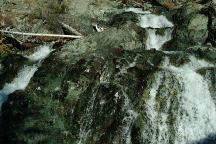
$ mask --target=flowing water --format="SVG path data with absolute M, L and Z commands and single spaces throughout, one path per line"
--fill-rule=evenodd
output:
M 132 127 L 138 116 L 142 114 L 146 116 L 143 120 L 144 126 L 141 133 L 142 143 L 155 144 L 192 144 L 205 138 L 212 134 L 216 134 L 216 107 L 209 90 L 208 81 L 200 74 L 197 71 L 202 68 L 209 67 L 214 67 L 214 65 L 202 60 L 200 60 L 193 56 L 189 56 L 189 62 L 178 67 L 171 64 L 169 58 L 167 57 L 159 70 L 154 74 L 154 78 L 148 86 L 148 98 L 146 98 L 144 105 L 144 109 L 139 113 L 134 110 L 128 95 L 122 90 L 120 95 L 118 91 L 113 98 L 123 98 L 123 105 L 121 111 L 121 115 L 123 112 L 123 118 L 121 121 L 119 128 L 122 143 L 127 144 L 133 143 L 131 137 Z M 148 11 L 141 11 L 143 9 L 131 8 L 126 10 L 137 13 L 139 16 L 140 20 L 137 24 L 146 30 L 147 36 L 146 45 L 146 49 L 152 49 L 161 50 L 164 44 L 171 39 L 173 25 L 165 16 L 155 15 Z M 29 60 L 38 63 L 31 65 L 25 65 L 18 73 L 17 77 L 10 83 L 6 83 L 0 93 L 0 106 L 7 100 L 7 96 L 17 90 L 24 90 L 37 70 L 43 60 L 49 55 L 52 50 L 51 46 L 45 45 L 38 48 L 32 55 L 26 56 Z M 97 90 L 96 88 L 92 90 L 92 95 L 87 103 L 84 113 L 80 120 L 80 128 L 77 143 L 80 144 L 85 144 L 92 130 L 95 112 L 95 108 L 97 101 Z M 109 83 L 110 74 L 105 72 L 101 75 L 100 82 L 105 84 Z M 124 68 L 121 72 L 127 72 Z M 136 65 L 134 62 L 132 66 Z
M 48 45 L 43 45 L 39 47 L 38 47 L 34 53 L 28 56 L 24 56 L 26 57 L 31 61 L 40 61 L 44 59 L 53 51 L 52 46 Z
M 200 140 L 216 132 L 216 110 L 214 102 L 210 94 L 208 83 L 201 75 L 196 72 L 199 68 L 208 67 L 214 66 L 205 61 L 196 59 L 197 58 L 190 56 L 190 62 L 181 67 L 175 67 L 171 65 L 166 67 L 169 69 L 175 74 L 179 81 L 183 86 L 184 84 L 184 89 L 181 93 L 179 113 L 180 114 L 177 119 L 176 130 L 177 136 L 175 140 L 175 144 L 186 143 L 192 143 L 198 140 Z
M 163 43 L 164 45 L 167 41 L 171 40 L 172 36 L 171 38 L 172 29 L 168 29 L 164 30 L 162 36 L 161 34 L 157 34 L 157 29 L 152 29 L 148 28 L 150 29 L 146 29 L 147 35 L 148 35 L 146 43 L 146 49 L 156 48 L 154 49 L 159 50 L 160 50 L 161 47 L 162 49 Z
M 30 66 L 28 65 L 24 65 L 22 69 L 18 72 L 17 77 L 10 83 L 6 83 L 3 88 L 3 89 L 0 90 L 0 107 L 2 106 L 2 102 L 3 104 L 7 99 L 8 95 L 16 91 L 17 90 L 24 90 L 27 86 L 34 74 L 37 70 L 40 65 L 41 62 L 40 61 L 46 58 L 52 50 L 52 47 L 48 45 L 44 45 L 44 46 L 39 47 L 32 55 L 26 56 L 31 61 L 38 61 L 37 64 L 34 64 Z
M 163 70 L 156 73 L 155 76 L 155 80 L 151 87 L 149 95 L 150 98 L 148 99 L 146 104 L 147 114 L 150 122 L 152 126 L 151 139 L 149 140 L 151 144 L 165 144 L 169 143 L 182 144 L 192 144 L 196 142 L 206 138 L 210 135 L 216 133 L 216 108 L 213 100 L 210 94 L 208 85 L 208 81 L 203 78 L 203 76 L 196 72 L 201 68 L 214 66 L 203 60 L 197 60 L 194 56 L 190 56 L 190 62 L 182 66 L 178 67 L 171 65 L 167 57 L 163 66 Z M 162 82 L 162 78 L 164 77 L 164 73 L 161 71 L 168 71 L 165 73 L 172 73 L 180 85 L 177 92 L 175 101 L 178 101 L 178 107 L 175 111 L 175 115 L 176 119 L 172 125 L 175 129 L 175 131 L 169 131 L 168 124 L 171 125 L 168 119 L 168 115 L 172 115 L 167 111 L 163 112 L 158 109 L 157 105 L 159 105 L 156 99 L 156 95 L 161 95 L 159 92 L 161 87 L 165 87 L 165 90 L 170 91 L 170 89 L 166 86 L 170 76 Z M 166 108 L 169 109 L 170 107 L 170 99 L 172 96 L 172 94 L 162 94 L 167 97 L 166 102 L 167 103 Z M 144 139 L 146 140 L 146 131 L 144 131 L 143 134 Z M 173 138 L 170 137 L 170 135 L 174 135 L 174 140 L 172 141 Z
M 87 105 L 85 113 L 82 117 L 81 120 L 80 128 L 79 133 L 79 142 L 78 140 L 77 144 L 85 144 L 89 134 L 91 131 L 91 127 L 93 120 L 94 111 L 94 107 L 96 100 L 96 93 L 97 93 L 94 89 L 93 91 L 93 95 L 90 99 Z
M 124 97 L 124 103 L 123 110 L 125 113 L 125 115 L 122 121 L 121 131 L 122 135 L 122 139 L 123 143 L 127 144 L 131 144 L 132 143 L 131 140 L 131 131 L 133 124 L 135 120 L 138 115 L 138 113 L 132 109 L 130 100 L 129 99 L 126 93 L 125 94 L 123 90 L 122 90 Z
M 170 64 L 168 56 L 162 66 L 162 70 L 155 73 L 155 78 L 149 92 L 149 97 L 145 105 L 145 109 L 148 119 L 146 123 L 149 127 L 143 130 L 142 136 L 143 138 L 143 143 L 158 144 L 165 144 L 169 143 L 180 144 L 192 144 L 202 140 L 211 135 L 216 133 L 216 109 L 213 98 L 212 98 L 209 90 L 208 81 L 204 79 L 202 75 L 196 71 L 202 68 L 215 66 L 203 60 L 198 59 L 193 56 L 190 56 L 190 61 L 182 66 L 178 67 Z M 138 24 L 141 27 L 146 29 L 147 34 L 146 49 L 156 48 L 156 50 L 160 50 L 165 42 L 171 40 L 171 37 L 173 24 L 166 19 L 166 17 L 152 14 L 149 12 L 143 12 L 141 9 L 131 8 L 126 11 L 131 11 L 140 15 L 140 20 Z M 158 97 L 165 99 L 167 100 L 162 103 L 158 101 Z M 177 103 L 174 110 L 171 102 L 173 100 Z M 175 79 L 170 85 L 169 82 L 171 78 Z M 166 28 L 161 34 L 159 30 L 164 28 Z M 169 87 L 173 87 L 174 91 L 172 93 L 168 93 L 172 91 Z M 175 117 L 171 122 L 170 115 Z M 161 108 L 164 104 L 165 106 Z
M 137 13 L 139 16 L 139 20 L 138 25 L 146 30 L 147 35 L 146 48 L 147 49 L 151 49 L 153 48 L 157 50 L 160 50 L 164 44 L 170 40 L 171 40 L 172 37 L 171 37 L 173 29 L 171 28 L 174 26 L 165 16 L 161 15 L 155 15 L 148 11 L 142 11 L 142 9 L 136 8 L 130 8 L 125 11 L 127 11 Z

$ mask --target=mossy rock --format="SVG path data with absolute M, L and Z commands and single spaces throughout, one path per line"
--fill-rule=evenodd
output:
M 110 23 L 111 26 L 115 26 L 119 27 L 125 24 L 130 21 L 136 23 L 139 21 L 138 15 L 132 12 L 124 12 L 120 14 L 118 14 L 114 16 L 113 17 Z

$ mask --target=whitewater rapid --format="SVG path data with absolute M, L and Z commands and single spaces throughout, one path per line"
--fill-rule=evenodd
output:
M 215 66 L 203 60 L 199 60 L 194 56 L 189 57 L 189 62 L 179 67 L 170 64 L 168 56 L 165 60 L 162 67 L 162 70 L 155 73 L 155 78 L 154 82 L 151 86 L 149 93 L 149 98 L 146 102 L 145 107 L 146 114 L 149 120 L 148 121 L 151 125 L 151 130 L 144 130 L 142 136 L 145 143 L 148 138 L 148 143 L 153 144 L 165 144 L 169 143 L 180 144 L 192 144 L 200 141 L 203 139 L 207 138 L 211 135 L 216 133 L 216 107 L 212 98 L 209 90 L 208 81 L 200 74 L 197 71 L 202 68 L 209 67 Z M 142 9 L 136 8 L 130 8 L 125 11 L 133 12 L 139 15 L 139 22 L 136 24 L 138 25 L 146 30 L 147 36 L 146 45 L 146 49 L 152 49 L 161 50 L 162 46 L 168 41 L 172 39 L 173 24 L 164 16 L 160 15 L 155 15 L 148 11 L 142 11 Z M 171 96 L 164 92 L 163 96 L 168 96 L 165 103 L 166 107 L 162 112 L 160 109 L 160 104 L 156 101 L 158 95 L 162 97 L 159 93 L 161 86 L 165 87 L 169 92 L 169 88 L 165 85 L 169 85 L 169 80 L 165 80 L 163 79 L 170 78 L 171 74 L 178 82 L 179 86 L 180 87 L 176 86 L 177 92 L 175 101 L 178 101 L 178 108 L 175 112 L 176 121 L 173 125 L 175 133 L 176 134 L 172 135 L 169 128 L 170 126 L 168 117 L 172 114 L 168 111 L 171 107 Z
M 0 91 L 0 109 L 2 105 L 7 99 L 9 94 L 10 94 L 16 91 L 17 90 L 23 90 L 26 88 L 34 74 L 38 69 L 38 68 L 40 65 L 42 60 L 44 60 L 52 51 L 52 46 L 50 45 L 44 45 L 39 47 L 38 47 L 33 54 L 26 56 L 29 60 L 30 61 L 35 61 L 38 63 L 31 65 L 24 65 L 22 69 L 18 72 L 17 77 L 15 77 L 13 81 L 9 83 L 6 83 L 2 89 Z
M 152 135 L 150 141 L 151 144 L 165 144 L 170 143 L 170 137 L 171 133 L 168 128 L 168 116 L 172 114 L 168 111 L 164 112 L 159 111 L 156 106 L 157 105 L 156 96 L 158 94 L 160 86 L 165 85 L 167 80 L 165 80 L 165 83 L 162 83 L 164 72 L 162 71 L 168 71 L 177 79 L 180 86 L 176 95 L 177 97 L 176 101 L 178 101 L 178 108 L 175 112 L 176 120 L 173 126 L 175 130 L 174 144 L 193 144 L 207 138 L 211 135 L 216 133 L 216 107 L 213 99 L 210 93 L 208 84 L 208 80 L 204 79 L 205 78 L 196 71 L 206 67 L 213 67 L 214 65 L 207 62 L 203 60 L 200 60 L 193 56 L 189 56 L 190 61 L 182 66 L 178 67 L 170 64 L 168 56 L 166 59 L 162 67 L 163 70 L 156 73 L 155 76 L 155 80 L 151 87 L 149 95 L 150 97 L 147 101 L 146 105 L 147 113 L 149 120 L 152 125 L 153 130 Z M 170 109 L 170 99 L 171 95 L 162 94 L 167 97 L 166 106 L 167 109 Z M 143 137 L 147 136 L 143 132 Z
M 193 143 L 200 140 L 205 138 L 214 133 L 216 133 L 216 108 L 212 97 L 211 96 L 208 85 L 208 81 L 203 78 L 203 76 L 198 73 L 197 74 L 197 70 L 207 67 L 213 67 L 213 65 L 203 60 L 199 60 L 192 56 L 190 58 L 190 63 L 186 64 L 181 67 L 177 67 L 170 65 L 166 67 L 171 70 L 176 76 L 179 81 L 184 87 L 184 89 L 181 94 L 179 111 L 179 115 L 177 119 L 176 130 L 177 135 L 175 141 L 176 144 L 187 143 Z

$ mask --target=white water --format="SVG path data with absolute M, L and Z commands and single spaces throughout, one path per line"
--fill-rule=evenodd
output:
M 96 93 L 97 93 L 94 89 L 93 92 L 93 96 L 91 96 L 91 97 L 86 107 L 87 107 L 85 113 L 82 117 L 80 121 L 79 139 L 80 140 L 76 143 L 79 144 L 85 144 L 89 134 L 91 131 L 91 127 L 93 120 L 94 107 L 96 98 Z
M 157 101 L 156 99 L 157 95 L 160 96 L 161 97 L 168 96 L 166 95 L 170 92 L 167 92 L 162 95 L 158 94 L 160 87 L 162 85 L 168 86 L 169 85 L 169 81 L 165 81 L 164 83 L 163 79 L 167 77 L 165 75 L 166 73 L 160 71 L 155 74 L 155 76 L 154 83 L 153 83 L 149 92 L 149 99 L 147 100 L 145 105 L 146 115 L 148 118 L 148 123 L 150 127 L 144 130 L 142 134 L 143 136 L 143 143 L 145 143 L 148 138 L 148 140 L 149 144 L 168 144 L 169 142 L 169 137 L 170 137 L 168 121 L 169 111 L 171 103 L 171 97 L 169 97 L 166 99 L 166 103 L 161 104 L 166 106 L 165 107 L 163 110 L 160 110 L 160 105 Z
M 16 91 L 17 90 L 24 90 L 27 86 L 34 74 L 37 70 L 38 69 L 38 65 L 34 64 L 31 66 L 29 66 L 25 65 L 18 73 L 17 77 L 10 83 L 6 83 L 3 88 L 3 89 L 0 90 L 0 109 L 2 105 L 7 99 L 8 95 Z M 35 61 L 39 61 L 45 59 L 49 54 L 52 50 L 51 51 L 51 46 L 46 45 L 38 48 L 32 55 L 28 56 L 29 60 Z
M 175 73 L 180 82 L 184 85 L 184 90 L 181 94 L 180 109 L 181 116 L 180 114 L 177 120 L 177 136 L 175 140 L 175 144 L 187 143 L 191 143 L 195 141 L 198 141 L 204 138 L 213 133 L 216 133 L 216 108 L 210 93 L 207 80 L 206 80 L 199 74 L 195 71 L 204 67 L 208 67 L 212 66 L 212 65 L 203 60 L 199 60 L 194 57 L 190 57 L 190 63 L 186 64 L 181 67 L 175 67 L 171 65 L 167 68 Z
M 121 128 L 122 136 L 123 143 L 127 144 L 131 144 L 132 143 L 131 140 L 131 132 L 132 126 L 135 120 L 138 115 L 138 113 L 133 110 L 130 105 L 130 101 L 126 93 L 123 92 L 123 89 L 122 91 L 124 95 L 124 104 L 123 109 L 125 112 L 126 113 L 122 121 L 122 125 L 123 124 L 121 127 L 123 128 Z
M 149 14 L 144 14 L 146 15 L 142 15 L 141 14 L 140 19 L 139 25 L 143 28 L 169 28 L 173 27 L 173 25 L 165 16 L 161 15 Z
M 143 28 L 170 28 L 174 26 L 165 16 L 161 15 L 157 15 L 153 14 L 149 11 L 143 11 L 142 9 L 138 8 L 129 8 L 124 11 L 133 12 L 139 14 L 140 19 L 138 23 L 138 25 L 142 27 Z
M 172 36 L 172 29 L 170 29 L 174 26 L 165 16 L 161 15 L 155 15 L 148 11 L 142 11 L 142 9 L 138 8 L 129 8 L 125 11 L 128 11 L 133 12 L 139 14 L 139 20 L 138 25 L 143 28 L 146 29 L 147 34 L 146 49 L 151 49 L 153 48 L 157 50 L 160 50 L 163 45 L 164 44 L 170 40 L 171 40 Z M 157 34 L 157 30 L 163 28 L 164 33 L 163 35 Z
M 34 53 L 28 56 L 24 56 L 26 57 L 30 60 L 33 61 L 37 61 L 45 59 L 53 50 L 51 46 L 47 45 L 43 45 L 39 47 L 39 49 L 38 47 Z
M 24 68 L 20 71 L 15 79 L 10 83 L 6 83 L 3 88 L 4 89 L 0 90 L 0 108 L 2 104 L 2 103 L 6 101 L 7 100 L 7 96 L 12 93 L 16 91 L 17 90 L 24 90 L 28 84 L 31 78 L 37 70 L 39 68 L 35 65 L 31 66 L 24 66 Z
M 211 134 L 216 133 L 216 108 L 213 100 L 210 94 L 208 85 L 208 81 L 204 79 L 201 75 L 196 72 L 199 68 L 208 67 L 214 66 L 203 60 L 199 60 L 192 56 L 190 58 L 190 62 L 180 67 L 176 67 L 170 64 L 168 58 L 166 60 L 163 67 L 164 69 L 168 70 L 174 74 L 183 88 L 183 91 L 178 94 L 179 106 L 178 111 L 176 111 L 177 119 L 175 125 L 176 134 L 175 139 L 175 144 L 191 144 L 207 137 Z M 155 95 L 157 94 L 160 83 L 161 85 L 160 79 L 161 75 L 160 72 L 156 74 L 156 78 L 155 83 L 152 87 L 150 93 L 150 98 L 147 103 L 147 112 L 148 116 L 152 123 L 152 127 L 158 127 L 157 119 L 156 120 L 156 115 L 158 115 L 158 112 L 155 107 L 156 103 L 155 99 Z M 169 138 L 163 138 L 162 141 L 157 137 L 153 136 L 151 141 L 153 144 L 162 143 L 166 144 L 168 139 Z M 167 132 L 166 123 L 163 123 L 159 128 L 163 126 L 163 128 L 159 131 L 159 135 L 165 136 Z
M 146 43 L 146 49 L 156 48 L 154 49 L 159 50 L 160 50 L 160 49 L 163 45 L 165 43 L 170 40 L 171 40 L 172 36 L 171 37 L 172 31 L 172 29 L 168 29 L 164 30 L 164 34 L 162 35 L 156 33 L 157 31 L 157 29 L 146 29 L 147 35 L 148 35 Z

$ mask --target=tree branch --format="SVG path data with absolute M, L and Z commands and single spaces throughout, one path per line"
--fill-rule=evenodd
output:
M 4 30 L 0 30 L 0 33 L 12 34 L 17 35 L 32 36 L 47 37 L 55 37 L 64 38 L 68 38 L 79 39 L 83 37 L 84 36 L 71 35 L 67 35 L 53 34 L 49 34 L 35 33 L 28 33 L 20 32 L 10 31 Z

